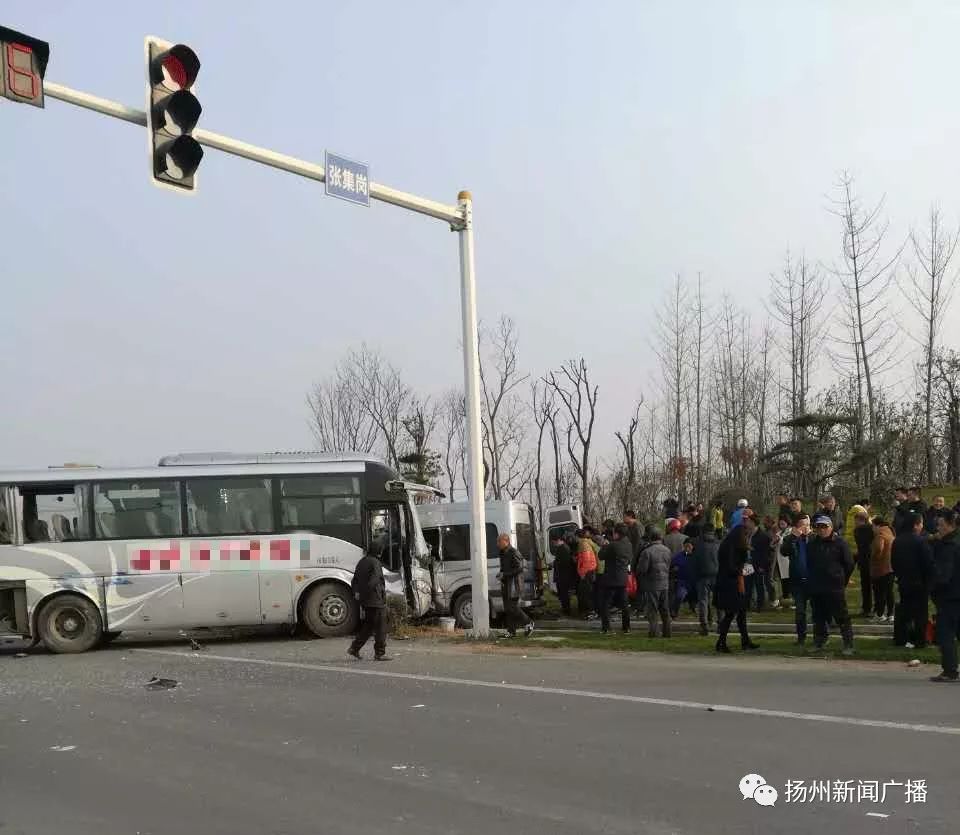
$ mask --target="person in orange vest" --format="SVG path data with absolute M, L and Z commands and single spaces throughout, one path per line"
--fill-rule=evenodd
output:
M 592 619 L 596 617 L 594 606 L 594 587 L 598 563 L 598 548 L 592 538 L 590 528 L 585 528 L 577 531 L 577 551 L 576 560 L 579 583 L 577 595 L 579 614 L 587 619 Z

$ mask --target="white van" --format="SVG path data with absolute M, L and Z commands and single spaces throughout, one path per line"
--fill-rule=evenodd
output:
M 434 560 L 436 589 L 435 608 L 441 614 L 450 614 L 461 628 L 470 628 L 472 624 L 470 533 L 471 510 L 469 501 L 416 505 L 417 512 L 424 537 L 431 549 Z M 486 543 L 491 614 L 501 614 L 503 609 L 500 585 L 496 578 L 499 568 L 497 540 L 500 533 L 509 533 L 512 543 L 524 558 L 524 591 L 521 607 L 536 607 L 542 601 L 544 560 L 538 537 L 534 511 L 526 502 L 493 499 L 486 503 Z

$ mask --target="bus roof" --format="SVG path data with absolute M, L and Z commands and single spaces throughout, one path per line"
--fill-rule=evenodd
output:
M 239 476 L 266 473 L 281 475 L 309 472 L 326 473 L 363 473 L 368 462 L 393 474 L 380 458 L 366 454 L 349 452 L 279 452 L 275 453 L 193 453 L 164 456 L 157 465 L 133 467 L 107 467 L 74 465 L 36 470 L 0 470 L 0 484 L 11 484 L 96 481 L 109 480 L 131 480 L 188 478 L 200 476 Z

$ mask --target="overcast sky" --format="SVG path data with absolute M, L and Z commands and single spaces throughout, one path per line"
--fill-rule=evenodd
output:
M 488 321 L 508 312 L 519 323 L 521 364 L 536 375 L 568 357 L 584 355 L 600 387 L 601 430 L 613 431 L 654 372 L 648 343 L 653 308 L 675 274 L 703 275 L 710 296 L 733 293 L 762 320 L 769 272 L 778 268 L 786 246 L 826 262 L 840 249 L 837 222 L 825 209 L 839 168 L 852 169 L 868 202 L 886 194 L 892 239 L 902 238 L 935 199 L 955 223 L 960 111 L 955 105 L 960 5 L 953 2 L 767 2 L 427 2 L 315 3 L 292 0 L 164 4 L 113 0 L 47 0 L 3 5 L 0 23 L 51 42 L 48 79 L 142 108 L 144 99 L 143 36 L 151 34 L 191 44 L 200 56 L 201 126 L 318 162 L 326 149 L 369 162 L 373 180 L 451 203 L 461 187 L 474 194 L 480 315 Z M 35 466 L 80 459 L 112 464 L 154 461 L 161 453 L 207 449 L 266 450 L 310 447 L 304 392 L 349 347 L 365 339 L 388 355 L 418 388 L 439 391 L 462 383 L 457 239 L 442 223 L 378 203 L 368 210 L 325 197 L 321 185 L 209 150 L 201 166 L 199 193 L 189 198 L 150 186 L 144 129 L 49 100 L 44 111 L 0 101 L 0 366 L 3 382 L 0 466 Z

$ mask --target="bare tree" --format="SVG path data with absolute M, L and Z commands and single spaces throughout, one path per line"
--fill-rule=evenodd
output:
M 686 380 L 684 356 L 688 329 L 687 292 L 679 273 L 663 306 L 658 309 L 654 327 L 652 347 L 661 362 L 661 379 L 666 390 L 671 411 L 671 448 L 674 461 L 674 469 L 678 477 L 675 488 L 681 501 L 685 499 L 686 486 L 683 447 L 682 417 L 684 400 L 683 396 L 684 384 Z
M 842 220 L 842 263 L 832 270 L 839 279 L 848 316 L 853 326 L 853 342 L 854 360 L 862 374 L 866 390 L 869 439 L 877 440 L 877 401 L 875 376 L 887 367 L 892 355 L 891 348 L 895 333 L 889 314 L 890 288 L 903 245 L 888 259 L 881 254 L 889 224 L 881 218 L 884 202 L 884 197 L 871 209 L 865 209 L 855 190 L 854 178 L 848 173 L 843 171 L 837 185 L 839 196 L 834 202 L 833 213 Z
M 953 351 L 939 352 L 935 358 L 935 366 L 940 386 L 938 386 L 938 400 L 944 416 L 947 454 L 946 480 L 951 483 L 960 482 L 960 355 Z
M 941 211 L 937 206 L 932 206 L 929 212 L 927 228 L 922 238 L 914 229 L 910 237 L 917 264 L 908 267 L 910 286 L 906 288 L 906 296 L 923 321 L 924 326 L 921 341 L 923 351 L 924 421 L 925 480 L 928 484 L 934 481 L 933 408 L 933 382 L 936 347 L 941 327 L 956 285 L 957 274 L 951 271 L 951 263 L 955 254 L 960 233 L 945 229 Z
M 581 499 L 586 517 L 590 515 L 589 481 L 591 474 L 589 464 L 599 386 L 590 384 L 586 362 L 582 357 L 578 360 L 569 360 L 556 372 L 551 371 L 543 380 L 556 394 L 566 411 L 569 422 L 566 429 L 566 442 L 570 460 L 581 482 Z
M 790 369 L 789 391 L 790 399 L 789 418 L 793 419 L 806 412 L 811 386 L 811 376 L 815 369 L 816 351 L 827 321 L 820 314 L 825 294 L 825 280 L 818 270 L 810 265 L 802 255 L 799 261 L 794 261 L 788 249 L 780 275 L 771 275 L 772 290 L 768 310 L 779 325 L 782 336 L 776 341 L 784 361 Z
M 455 389 L 446 393 L 441 401 L 440 428 L 443 445 L 442 466 L 448 489 L 447 493 L 449 501 L 454 501 L 457 477 L 462 471 L 464 451 L 465 400 L 463 394 Z
M 525 426 L 525 412 L 516 391 L 529 377 L 518 370 L 517 353 L 518 336 L 515 324 L 511 318 L 503 315 L 492 332 L 480 330 L 481 355 L 480 372 L 483 402 L 482 407 L 483 440 L 490 484 L 494 498 L 500 499 L 517 477 L 517 464 L 521 458 Z M 489 355 L 485 360 L 484 353 L 485 343 L 489 344 Z
M 377 352 L 363 344 L 359 350 L 353 350 L 348 354 L 343 366 L 349 386 L 347 393 L 358 402 L 368 418 L 377 428 L 385 448 L 387 464 L 399 470 L 399 444 L 404 431 L 403 422 L 412 399 L 412 391 L 403 381 L 398 370 L 388 362 Z
M 549 433 L 549 427 L 554 425 L 558 409 L 552 394 L 545 385 L 541 385 L 541 381 L 535 381 L 531 386 L 531 403 L 534 419 L 537 429 L 537 445 L 534 474 L 532 480 L 532 485 L 535 490 L 538 513 L 538 518 L 542 520 L 544 513 L 544 505 L 542 487 L 543 461 L 543 446 L 545 435 Z
M 640 415 L 643 404 L 643 396 L 641 395 L 631 416 L 626 432 L 616 431 L 615 436 L 620 444 L 624 462 L 620 495 L 622 508 L 625 509 L 634 503 L 637 480 L 637 435 L 640 424 Z
M 364 405 L 354 396 L 349 367 L 339 363 L 328 378 L 315 384 L 307 399 L 311 414 L 311 428 L 321 450 L 334 451 L 350 450 L 364 453 L 374 452 L 380 438 L 380 429 Z
M 694 349 L 693 362 L 695 419 L 695 450 L 690 450 L 695 464 L 695 493 L 699 501 L 703 498 L 703 446 L 702 442 L 703 426 L 703 383 L 705 328 L 706 306 L 704 300 L 702 274 L 698 272 L 695 310 L 690 324 L 694 331 L 693 344 Z M 690 409 L 688 404 L 688 420 Z

